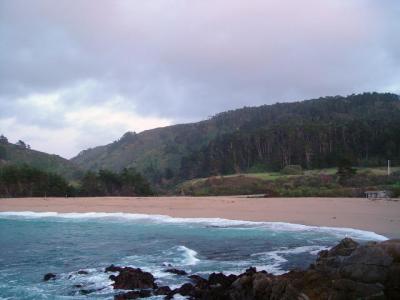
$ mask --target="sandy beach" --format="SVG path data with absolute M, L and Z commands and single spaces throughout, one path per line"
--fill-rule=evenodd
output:
M 83 198 L 24 198 L 0 199 L 0 211 L 22 211 L 45 212 L 119 212 L 168 215 L 172 217 L 205 218 L 221 218 L 239 220 L 281 222 L 285 222 L 308 225 L 352 228 L 376 232 L 391 238 L 400 238 L 400 201 L 377 200 L 373 201 L 362 198 L 249 198 L 237 196 L 224 196 L 222 197 L 105 197 Z

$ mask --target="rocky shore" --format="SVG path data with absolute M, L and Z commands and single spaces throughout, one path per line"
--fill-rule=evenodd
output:
M 120 293 L 115 296 L 116 300 L 145 298 L 154 295 L 163 295 L 164 299 L 173 299 L 174 295 L 179 294 L 190 299 L 231 300 L 272 299 L 298 299 L 302 300 L 323 299 L 335 300 L 348 299 L 400 299 L 400 240 L 390 240 L 382 242 L 371 242 L 361 245 L 349 238 L 345 238 L 337 245 L 331 249 L 322 251 L 318 255 L 316 261 L 305 270 L 293 270 L 282 275 L 273 275 L 263 271 L 258 271 L 254 268 L 250 268 L 240 275 L 226 275 L 222 273 L 211 273 L 207 279 L 195 274 L 189 275 L 183 270 L 172 269 L 166 270 L 179 276 L 187 276 L 188 282 L 175 289 L 165 286 L 158 286 L 154 275 L 137 268 L 113 266 L 106 267 L 105 272 L 113 272 L 110 278 L 113 282 L 114 289 L 130 291 Z M 50 274 L 46 274 L 44 280 L 55 279 Z

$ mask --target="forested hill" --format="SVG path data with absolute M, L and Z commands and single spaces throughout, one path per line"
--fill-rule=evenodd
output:
M 9 143 L 6 137 L 2 136 L 0 138 L 0 166 L 9 165 L 21 165 L 25 164 L 38 169 L 42 171 L 54 173 L 62 176 L 70 180 L 76 179 L 81 177 L 83 173 L 79 168 L 70 161 L 57 155 L 53 155 L 30 149 L 30 147 L 20 140 L 17 144 Z
M 135 167 L 154 183 L 163 182 L 173 179 L 184 179 L 222 174 L 252 171 L 275 170 L 291 164 L 299 164 L 306 168 L 314 168 L 335 166 L 338 160 L 344 157 L 359 165 L 373 165 L 382 164 L 388 159 L 400 159 L 400 96 L 392 94 L 366 93 L 358 95 L 327 97 L 299 102 L 249 107 L 221 113 L 208 120 L 190 124 L 177 125 L 145 131 L 139 134 L 127 133 L 119 140 L 110 144 L 83 151 L 71 161 L 84 168 L 94 170 L 103 169 L 120 170 L 125 167 Z

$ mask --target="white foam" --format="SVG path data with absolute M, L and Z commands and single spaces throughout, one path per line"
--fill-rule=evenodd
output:
M 292 248 L 282 248 L 277 250 L 258 253 L 253 254 L 250 256 L 261 256 L 265 259 L 268 260 L 268 264 L 263 266 L 254 266 L 258 269 L 265 270 L 270 273 L 277 275 L 283 274 L 288 271 L 281 268 L 282 264 L 288 261 L 285 257 L 281 255 L 288 254 L 292 254 L 309 253 L 315 255 L 320 251 L 329 249 L 331 247 L 314 245 L 308 246 L 303 246 Z
M 178 224 L 182 223 L 201 224 L 208 226 L 212 226 L 226 228 L 232 227 L 244 229 L 255 229 L 253 228 L 267 229 L 275 231 L 310 231 L 325 232 L 333 234 L 339 237 L 350 237 L 365 240 L 375 240 L 380 241 L 389 239 L 388 238 L 374 232 L 350 228 L 331 227 L 321 226 L 312 226 L 282 222 L 260 222 L 236 220 L 217 218 L 176 218 L 165 215 L 160 215 L 138 214 L 117 212 L 113 213 L 98 212 L 76 213 L 39 212 L 24 211 L 20 212 L 0 212 L 0 218 L 16 217 L 35 218 L 44 218 L 55 217 L 67 219 L 99 219 L 118 220 L 147 221 L 159 223 L 171 223 Z
M 184 259 L 183 262 L 186 265 L 196 265 L 200 260 L 195 256 L 198 254 L 195 250 L 188 248 L 184 246 L 178 246 L 178 250 L 182 252 L 183 252 Z

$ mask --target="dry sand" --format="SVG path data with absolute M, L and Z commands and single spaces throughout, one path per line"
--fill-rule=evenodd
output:
M 377 200 L 373 201 L 361 198 L 249 198 L 237 196 L 222 196 L 220 197 L 106 197 L 84 198 L 26 198 L 0 199 L 0 211 L 66 212 L 119 212 L 168 215 L 174 217 L 184 217 L 221 218 L 254 221 L 272 221 L 287 222 L 308 225 L 338 227 L 345 227 L 372 231 L 393 238 L 400 238 L 400 201 Z

